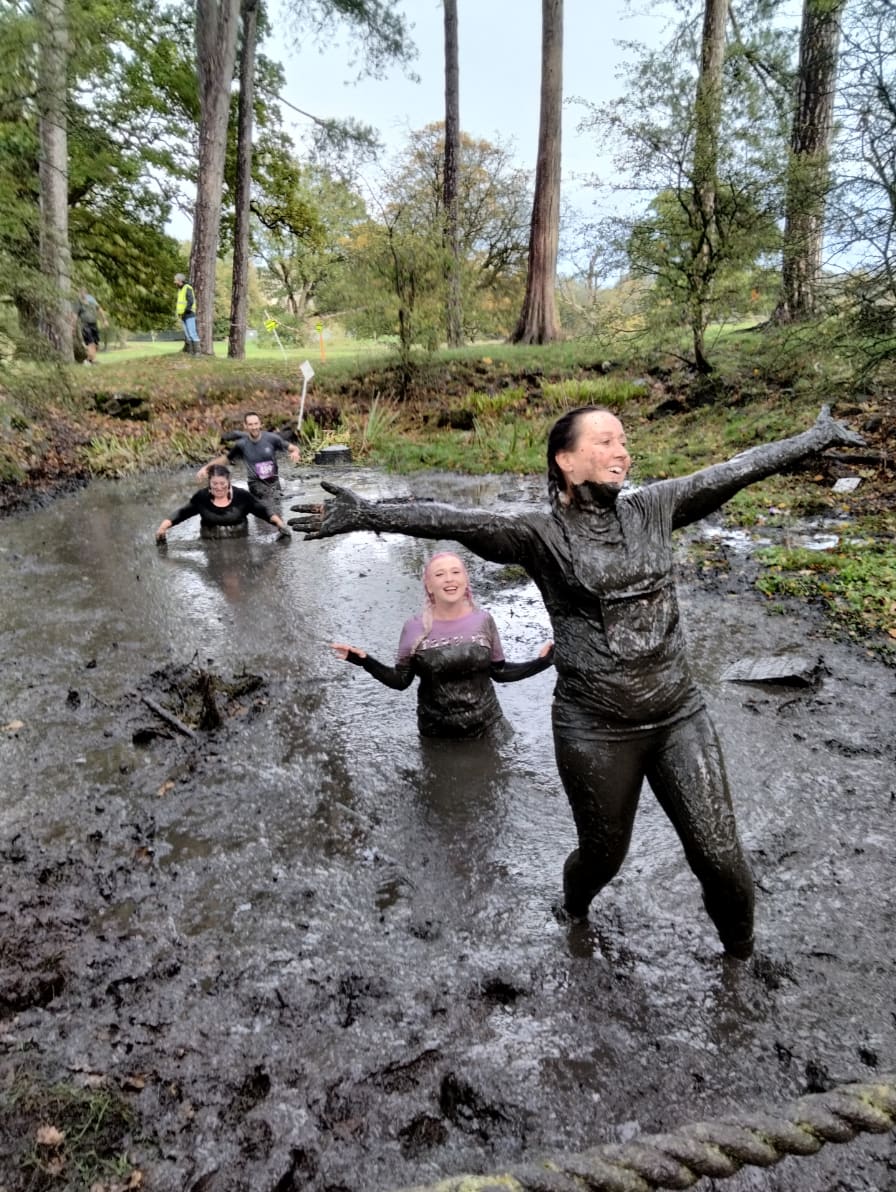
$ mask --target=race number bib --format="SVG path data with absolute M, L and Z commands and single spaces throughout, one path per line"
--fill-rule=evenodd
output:
M 268 480 L 272 478 L 274 474 L 275 466 L 273 461 L 260 461 L 255 464 L 255 472 L 258 479 L 263 480 Z

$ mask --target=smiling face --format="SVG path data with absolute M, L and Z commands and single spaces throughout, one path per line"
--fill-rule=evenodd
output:
M 576 436 L 570 449 L 557 452 L 556 461 L 568 485 L 579 485 L 588 482 L 622 488 L 632 462 L 626 446 L 627 440 L 621 422 L 612 414 L 605 411 L 590 411 L 581 415 L 575 424 Z
M 253 441 L 257 441 L 260 437 L 262 428 L 260 418 L 255 414 L 250 414 L 245 417 L 244 422 L 245 428 L 249 436 Z
M 431 560 L 424 573 L 424 586 L 437 616 L 459 616 L 466 612 L 471 604 L 469 593 L 469 581 L 466 568 L 458 556 L 448 553 L 440 553 Z
M 230 481 L 227 477 L 219 475 L 214 475 L 209 478 L 208 487 L 211 492 L 213 501 L 217 503 L 228 502 L 231 496 L 231 485 Z

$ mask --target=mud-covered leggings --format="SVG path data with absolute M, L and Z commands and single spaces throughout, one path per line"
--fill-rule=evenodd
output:
M 727 952 L 749 954 L 753 932 L 753 880 L 739 841 L 720 746 L 707 712 L 701 710 L 679 723 L 625 740 L 584 740 L 568 728 L 553 727 L 558 769 L 575 819 L 579 844 L 566 860 L 564 871 L 564 906 L 571 915 L 584 916 L 594 896 L 617 874 L 628 850 L 642 783 L 645 777 L 683 844 L 688 863 L 702 885 L 704 903 Z

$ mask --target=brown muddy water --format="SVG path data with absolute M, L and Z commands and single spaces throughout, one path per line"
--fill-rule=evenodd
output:
M 551 672 L 498 690 L 514 734 L 496 744 L 424 745 L 416 733 L 414 692 L 394 693 L 330 655 L 326 642 L 347 639 L 391 660 L 403 620 L 418 608 L 427 543 L 368 535 L 283 545 L 261 524 L 244 541 L 200 542 L 195 522 L 176 528 L 158 552 L 153 529 L 194 487 L 187 472 L 100 484 L 0 524 L 0 602 L 3 630 L 0 831 L 0 1061 L 2 1076 L 114 1089 L 131 1104 L 137 1123 L 127 1151 L 151 1190 L 379 1192 L 651 1132 L 744 1109 L 775 1107 L 802 1093 L 896 1069 L 895 674 L 856 647 L 824 639 L 810 610 L 775 616 L 732 575 L 707 584 L 685 565 L 679 583 L 693 662 L 724 744 L 741 830 L 758 880 L 758 954 L 746 966 L 724 960 L 675 836 L 646 789 L 626 866 L 593 906 L 589 928 L 563 929 L 551 915 L 574 826 L 554 770 L 550 730 Z M 867 1137 L 724 1182 L 731 1190 L 896 1190 L 893 1136 Z M 538 593 L 526 579 L 470 558 L 476 594 L 495 614 L 509 659 L 532 656 L 550 633 Z M 339 477 L 369 496 L 412 492 L 509 511 L 543 499 L 541 482 L 430 476 L 401 481 L 350 468 Z M 223 725 L 189 738 L 168 727 L 141 697 L 177 713 L 177 681 L 200 670 L 234 681 L 260 676 L 222 704 Z M 821 660 L 815 687 L 725 683 L 720 674 L 737 658 L 791 653 Z M 28 1187 L 16 1166 L 18 1141 L 0 1133 L 0 1187 Z M 291 472 L 285 501 L 318 499 L 320 472 Z

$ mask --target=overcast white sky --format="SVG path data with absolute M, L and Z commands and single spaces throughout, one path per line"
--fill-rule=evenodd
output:
M 420 82 L 411 82 L 396 67 L 386 79 L 347 83 L 353 74 L 347 63 L 350 52 L 345 40 L 326 50 L 311 44 L 297 52 L 284 36 L 269 43 L 266 50 L 284 64 L 288 80 L 284 97 L 301 109 L 326 117 L 354 117 L 375 126 L 389 147 L 400 145 L 406 132 L 444 118 L 443 11 L 441 0 L 401 0 L 420 54 L 413 66 Z M 541 0 L 458 0 L 461 128 L 476 138 L 510 140 L 518 164 L 534 169 L 537 147 L 540 69 Z M 610 98 L 619 91 L 615 72 L 625 53 L 616 43 L 621 39 L 656 41 L 662 31 L 662 4 L 643 0 L 565 0 L 564 94 L 599 101 Z M 594 145 L 586 135 L 575 133 L 582 110 L 567 105 L 564 112 L 563 163 L 565 179 L 595 169 Z M 306 125 L 295 116 L 294 135 L 300 135 Z M 284 109 L 288 123 L 294 114 Z
M 295 106 L 322 118 L 355 118 L 376 127 L 388 150 L 399 147 L 408 131 L 444 119 L 444 33 L 442 0 L 401 0 L 419 53 L 411 68 L 420 78 L 414 83 L 396 67 L 383 79 L 354 80 L 358 70 L 350 65 L 353 48 L 343 35 L 327 47 L 308 41 L 297 49 L 287 22 L 275 20 L 276 35 L 265 42 L 264 51 L 284 66 L 287 82 L 282 96 Z M 534 171 L 537 148 L 540 69 L 541 0 L 458 0 L 461 128 L 475 138 L 500 139 L 512 146 L 515 162 Z M 653 0 L 565 0 L 564 95 L 599 102 L 617 94 L 616 68 L 625 56 L 618 40 L 656 41 L 662 33 L 664 5 Z M 575 131 L 582 111 L 571 104 L 564 108 L 563 141 L 564 195 L 581 207 L 589 201 L 575 185 L 575 176 L 595 171 L 599 166 L 591 138 Z M 310 123 L 284 106 L 284 122 L 298 143 L 306 135 Z M 190 237 L 190 220 L 176 214 L 168 230 L 182 238 Z

